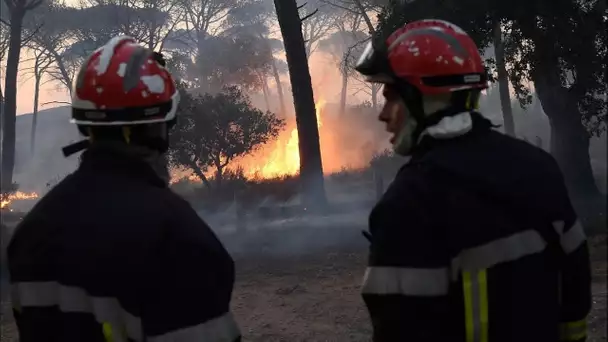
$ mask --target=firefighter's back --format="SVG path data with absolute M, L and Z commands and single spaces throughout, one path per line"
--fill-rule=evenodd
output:
M 90 149 L 76 172 L 68 176 L 40 200 L 19 226 L 9 248 L 9 259 L 15 314 L 22 342 L 41 341 L 111 341 L 142 340 L 144 335 L 154 336 L 197 323 L 197 318 L 191 313 L 175 312 L 170 300 L 178 302 L 190 293 L 189 285 L 170 283 L 182 281 L 191 274 L 193 284 L 197 282 L 197 267 L 209 267 L 204 271 L 216 275 L 211 295 L 216 297 L 218 310 L 227 312 L 234 271 L 231 259 L 211 231 L 185 202 L 170 191 L 163 182 L 145 162 L 132 160 L 117 153 Z M 213 318 L 218 312 L 203 313 Z M 181 286 L 183 294 L 175 290 Z
M 579 321 L 589 310 L 588 263 L 584 234 L 573 210 L 557 163 L 548 153 L 527 143 L 491 130 L 481 130 L 433 148 L 420 162 L 427 164 L 442 185 L 443 202 L 441 221 L 446 228 L 445 233 L 451 253 L 453 284 L 451 291 L 456 322 L 464 336 L 476 337 L 483 341 L 559 341 L 559 322 Z M 564 286 L 560 281 L 562 275 L 580 278 L 573 284 Z M 577 266 L 565 269 L 566 261 Z M 560 287 L 569 291 L 560 294 Z

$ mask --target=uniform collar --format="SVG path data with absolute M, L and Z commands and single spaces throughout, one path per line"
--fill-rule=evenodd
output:
M 437 147 L 449 144 L 454 144 L 463 139 L 467 139 L 471 136 L 486 132 L 492 129 L 494 126 L 490 121 L 477 112 L 469 112 L 450 117 L 445 117 L 436 125 L 429 127 L 421 137 L 412 154 L 412 161 L 420 158 Z
M 124 175 L 134 179 L 147 182 L 159 187 L 167 187 L 167 183 L 159 176 L 150 163 L 146 161 L 144 155 L 120 146 L 100 144 L 94 144 L 84 151 L 80 158 L 81 160 L 80 169 L 89 171 L 105 173 L 116 173 Z

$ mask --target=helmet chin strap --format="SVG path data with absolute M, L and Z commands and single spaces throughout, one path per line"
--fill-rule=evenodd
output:
M 160 154 L 166 153 L 169 148 L 169 129 L 175 125 L 176 120 L 174 119 L 165 123 L 136 126 L 115 126 L 103 127 L 79 126 L 79 131 L 87 138 L 80 141 L 65 146 L 62 150 L 65 157 L 66 157 L 87 149 L 96 142 L 102 142 L 106 141 L 129 145 L 135 145 L 149 149 Z
M 454 117 L 460 114 L 470 112 L 474 107 L 479 97 L 479 92 L 469 90 L 453 92 L 451 95 L 450 101 L 446 108 L 441 109 L 428 114 L 425 111 L 424 100 L 423 96 L 418 89 L 406 83 L 399 82 L 395 84 L 413 120 L 406 120 L 393 145 L 394 152 L 405 156 L 411 155 L 420 141 L 424 132 L 430 127 L 437 125 L 446 117 Z
M 413 132 L 416 130 L 417 124 L 415 120 L 406 120 L 406 121 L 396 137 L 395 141 L 393 145 L 393 151 L 398 154 L 404 156 L 409 156 L 414 147 L 415 141 L 413 138 Z

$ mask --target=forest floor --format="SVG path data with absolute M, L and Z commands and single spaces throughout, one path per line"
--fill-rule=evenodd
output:
M 316 250 L 308 254 L 304 253 L 296 256 L 266 256 L 257 258 L 236 256 L 237 278 L 232 304 L 234 313 L 243 333 L 244 341 L 256 342 L 301 341 L 334 341 L 338 342 L 359 341 L 370 341 L 371 330 L 368 317 L 360 295 L 360 285 L 365 266 L 366 250 L 359 245 L 329 252 Z M 591 239 L 590 244 L 592 248 L 594 307 L 589 319 L 589 342 L 607 341 L 606 324 L 607 319 L 606 306 L 607 299 L 606 288 L 607 257 L 606 252 L 606 234 Z M 3 301 L 1 321 L 1 342 L 13 342 L 18 341 L 16 330 L 11 314 L 10 303 Z

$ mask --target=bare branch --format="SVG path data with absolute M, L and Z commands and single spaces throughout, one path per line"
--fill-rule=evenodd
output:
M 49 101 L 51 102 L 46 102 L 39 105 L 41 106 L 45 106 L 51 104 L 64 104 L 71 105 L 71 102 L 61 101 Z
M 301 22 L 302 20 L 302 22 L 308 19 L 313 16 L 319 11 L 318 8 L 314 10 L 314 11 L 307 15 L 303 18 L 300 19 Z
M 26 36 L 22 38 L 22 44 L 25 45 L 29 43 L 39 32 L 43 24 L 39 24 L 41 25 L 37 25 L 35 29 L 30 33 Z

